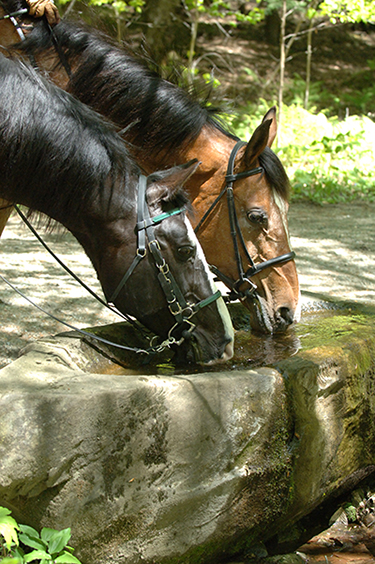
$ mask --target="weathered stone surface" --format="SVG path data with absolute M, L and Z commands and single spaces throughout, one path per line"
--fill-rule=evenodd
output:
M 35 526 L 71 527 L 77 556 L 86 564 L 123 563 L 208 563 L 226 555 L 249 553 L 256 544 L 289 531 L 298 520 L 348 484 L 353 486 L 375 465 L 375 369 L 375 342 L 374 317 L 349 312 L 314 319 L 299 327 L 300 353 L 271 367 L 172 376 L 139 374 L 122 375 L 87 372 L 91 366 L 102 367 L 95 353 L 78 339 L 59 337 L 35 344 L 23 357 L 0 371 L 0 505 L 8 506 L 19 521 Z

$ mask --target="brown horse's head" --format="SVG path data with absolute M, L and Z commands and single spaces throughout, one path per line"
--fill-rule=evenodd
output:
M 268 112 L 248 143 L 239 148 L 233 162 L 233 176 L 232 192 L 236 217 L 230 217 L 227 189 L 198 229 L 199 237 L 209 263 L 213 265 L 218 275 L 250 311 L 250 321 L 253 328 L 265 333 L 284 332 L 299 316 L 299 282 L 289 243 L 287 219 L 289 182 L 284 169 L 276 156 L 270 149 L 277 133 L 276 112 L 273 107 Z M 204 184 L 199 195 L 194 201 L 194 206 L 198 211 L 197 218 L 202 219 L 203 215 L 218 196 L 217 185 L 228 186 L 227 163 L 223 164 Z M 285 255 L 286 261 L 271 261 Z M 233 158 L 234 140 L 230 150 Z M 236 245 L 238 249 L 238 259 L 236 259 Z

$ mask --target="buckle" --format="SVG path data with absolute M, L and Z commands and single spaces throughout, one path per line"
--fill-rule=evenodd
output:
M 192 318 L 195 313 L 194 308 L 195 307 L 188 304 L 186 308 L 182 309 L 181 312 L 183 316 L 184 320 L 188 320 Z
M 233 287 L 232 292 L 236 294 L 240 300 L 246 299 L 250 297 L 253 297 L 257 289 L 257 285 L 248 278 L 244 278 L 239 280 L 235 283 Z M 250 286 L 248 288 L 244 290 L 240 290 L 239 287 L 240 286 L 245 283 L 246 283 Z

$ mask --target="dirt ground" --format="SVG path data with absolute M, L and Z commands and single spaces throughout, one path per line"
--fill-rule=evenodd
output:
M 375 204 L 361 203 L 320 207 L 306 203 L 295 203 L 290 206 L 289 221 L 292 245 L 297 254 L 296 260 L 303 298 L 329 299 L 367 302 L 375 305 Z M 0 241 L 0 274 L 5 277 L 37 304 L 68 323 L 79 328 L 116 322 L 118 318 L 98 303 L 60 268 L 15 214 L 10 219 Z M 69 329 L 39 311 L 0 279 L 0 313 L 2 321 L 0 332 L 0 368 L 18 358 L 20 352 L 28 342 L 49 335 L 58 333 Z M 69 233 L 59 234 L 43 234 L 44 240 L 49 243 L 56 254 L 93 289 L 100 294 L 100 287 L 90 263 L 78 244 Z

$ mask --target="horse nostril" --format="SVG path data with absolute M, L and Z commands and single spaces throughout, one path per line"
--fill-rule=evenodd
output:
M 286 324 L 287 325 L 291 325 L 294 321 L 294 311 L 288 307 L 280 307 L 277 312 L 277 315 L 281 322 Z

